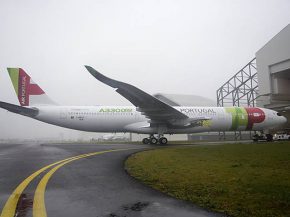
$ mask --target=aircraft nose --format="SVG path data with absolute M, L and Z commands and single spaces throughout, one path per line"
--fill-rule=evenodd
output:
M 283 116 L 281 116 L 281 124 L 285 124 L 287 122 L 287 118 Z

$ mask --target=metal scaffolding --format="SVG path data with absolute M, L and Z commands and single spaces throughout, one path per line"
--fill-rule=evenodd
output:
M 258 95 L 258 82 L 256 64 L 256 58 L 254 58 L 245 66 L 225 83 L 217 90 L 217 106 L 243 106 L 254 107 L 256 103 L 256 99 Z
M 258 82 L 256 64 L 256 58 L 254 58 L 245 66 L 225 83 L 217 90 L 217 106 L 241 106 L 254 107 L 256 104 L 256 99 L 258 95 Z M 235 139 L 237 140 L 243 137 L 240 131 L 235 133 Z M 225 132 L 220 132 L 220 139 L 225 139 Z

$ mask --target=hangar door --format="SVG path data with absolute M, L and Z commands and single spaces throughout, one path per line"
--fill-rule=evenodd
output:
M 270 66 L 271 78 L 271 84 L 272 94 L 276 96 L 277 97 L 276 100 L 282 100 L 280 101 L 288 100 L 286 101 L 290 100 L 290 60 L 289 60 Z

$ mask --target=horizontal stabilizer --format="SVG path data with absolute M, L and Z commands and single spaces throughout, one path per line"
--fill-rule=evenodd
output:
M 38 109 L 34 108 L 28 108 L 12 104 L 0 101 L 0 107 L 9 111 L 15 113 L 30 117 L 34 117 L 38 115 L 39 112 Z

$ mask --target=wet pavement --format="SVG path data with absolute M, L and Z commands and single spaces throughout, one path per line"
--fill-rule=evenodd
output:
M 14 144 L 10 145 L 0 144 L 0 211 L 2 210 L 8 198 L 19 184 L 34 172 L 45 166 L 60 160 L 81 154 L 99 151 L 115 149 L 131 149 L 115 152 L 110 152 L 84 158 L 74 161 L 65 165 L 55 172 L 48 182 L 45 194 L 45 204 L 48 217 L 93 217 L 139 217 L 176 216 L 181 217 L 194 216 L 198 217 L 213 216 L 222 216 L 222 215 L 209 212 L 196 206 L 183 201 L 177 200 L 144 185 L 128 175 L 123 168 L 124 162 L 131 154 L 145 149 L 152 148 L 152 146 L 128 144 L 99 145 L 89 144 Z M 39 182 L 47 171 L 34 178 L 20 196 L 16 209 L 16 214 L 21 217 L 32 216 L 32 209 L 35 190 Z

